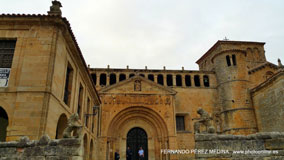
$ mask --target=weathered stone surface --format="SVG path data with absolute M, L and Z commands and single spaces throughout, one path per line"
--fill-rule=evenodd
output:
M 273 139 L 269 139 L 265 141 L 265 148 L 271 150 L 284 150 L 284 139 L 282 138 L 277 138 Z
M 0 160 L 67 160 L 76 159 L 80 160 L 81 157 L 82 159 L 82 151 L 80 139 L 71 139 L 73 138 L 68 139 L 50 140 L 48 136 L 44 136 L 38 141 L 30 141 L 26 138 L 22 138 L 20 141 L 16 142 L 0 142 Z
M 214 136 L 204 135 L 195 135 L 196 141 L 195 148 L 200 150 L 207 149 L 228 150 L 230 154 L 197 154 L 195 155 L 197 159 L 211 160 L 215 158 L 217 159 L 221 159 L 223 158 L 233 160 L 249 160 L 247 159 L 257 160 L 284 159 L 284 145 L 283 133 L 275 132 L 270 133 L 269 131 L 264 133 L 253 134 L 248 136 L 230 135 L 215 135 L 214 139 L 210 138 Z
M 42 136 L 38 142 L 38 145 L 47 145 L 49 143 L 50 139 L 51 138 L 47 135 L 43 135 L 45 136 Z

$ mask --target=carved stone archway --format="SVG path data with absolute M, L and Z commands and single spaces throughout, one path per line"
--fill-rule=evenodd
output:
M 142 129 L 147 133 L 148 145 L 148 159 L 154 160 L 157 159 L 161 159 L 160 149 L 167 148 L 168 146 L 168 129 L 166 124 L 161 116 L 153 110 L 147 107 L 139 106 L 135 106 L 133 107 L 129 107 L 119 112 L 112 120 L 108 128 L 107 136 L 108 138 L 107 142 L 109 147 L 109 152 L 108 154 L 110 159 L 113 159 L 113 153 L 118 150 L 120 154 L 121 159 L 124 160 L 126 157 L 126 151 L 127 135 L 130 130 L 134 128 L 138 127 Z

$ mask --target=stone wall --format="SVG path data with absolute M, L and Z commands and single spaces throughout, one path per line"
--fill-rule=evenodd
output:
M 259 132 L 284 132 L 284 97 L 283 99 L 284 93 L 284 70 L 281 70 L 272 77 L 257 87 L 252 90 L 252 97 L 254 105 L 258 127 Z
M 81 146 L 81 140 L 79 139 L 58 139 L 52 140 L 47 136 L 43 136 L 40 140 L 36 141 L 34 140 L 30 141 L 27 137 L 22 137 L 19 141 L 3 142 L 0 143 L 0 160 L 83 160 L 82 153 L 83 150 Z
M 242 160 L 272 160 L 270 159 L 280 160 L 284 159 L 284 132 L 258 132 L 260 133 L 252 134 L 247 136 L 237 135 L 216 135 L 204 134 L 196 135 L 195 138 L 196 145 L 195 148 L 195 155 L 196 159 L 200 159 L 204 160 L 211 159 L 218 159 L 231 160 L 235 159 Z

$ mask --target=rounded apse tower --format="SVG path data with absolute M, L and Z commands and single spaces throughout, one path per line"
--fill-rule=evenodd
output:
M 217 88 L 219 105 L 219 116 L 221 119 L 221 132 L 227 134 L 243 134 L 245 135 L 257 132 L 256 121 L 254 111 L 250 97 L 249 88 L 249 78 L 247 65 L 246 58 L 246 51 L 239 49 L 236 47 L 231 48 L 229 47 L 222 47 L 222 49 L 218 52 L 212 56 L 211 60 L 213 64 L 217 79 Z

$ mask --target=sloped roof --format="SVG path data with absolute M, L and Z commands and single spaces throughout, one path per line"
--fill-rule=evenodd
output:
M 271 83 L 272 82 L 279 78 L 280 76 L 284 76 L 284 69 L 280 69 L 279 71 L 265 81 L 254 88 L 250 90 L 253 94 L 254 93 L 260 90 Z
M 250 69 L 248 73 L 251 74 L 262 69 L 266 67 L 270 67 L 274 69 L 278 69 L 278 66 L 270 62 L 265 62 L 261 64 L 251 69 Z

